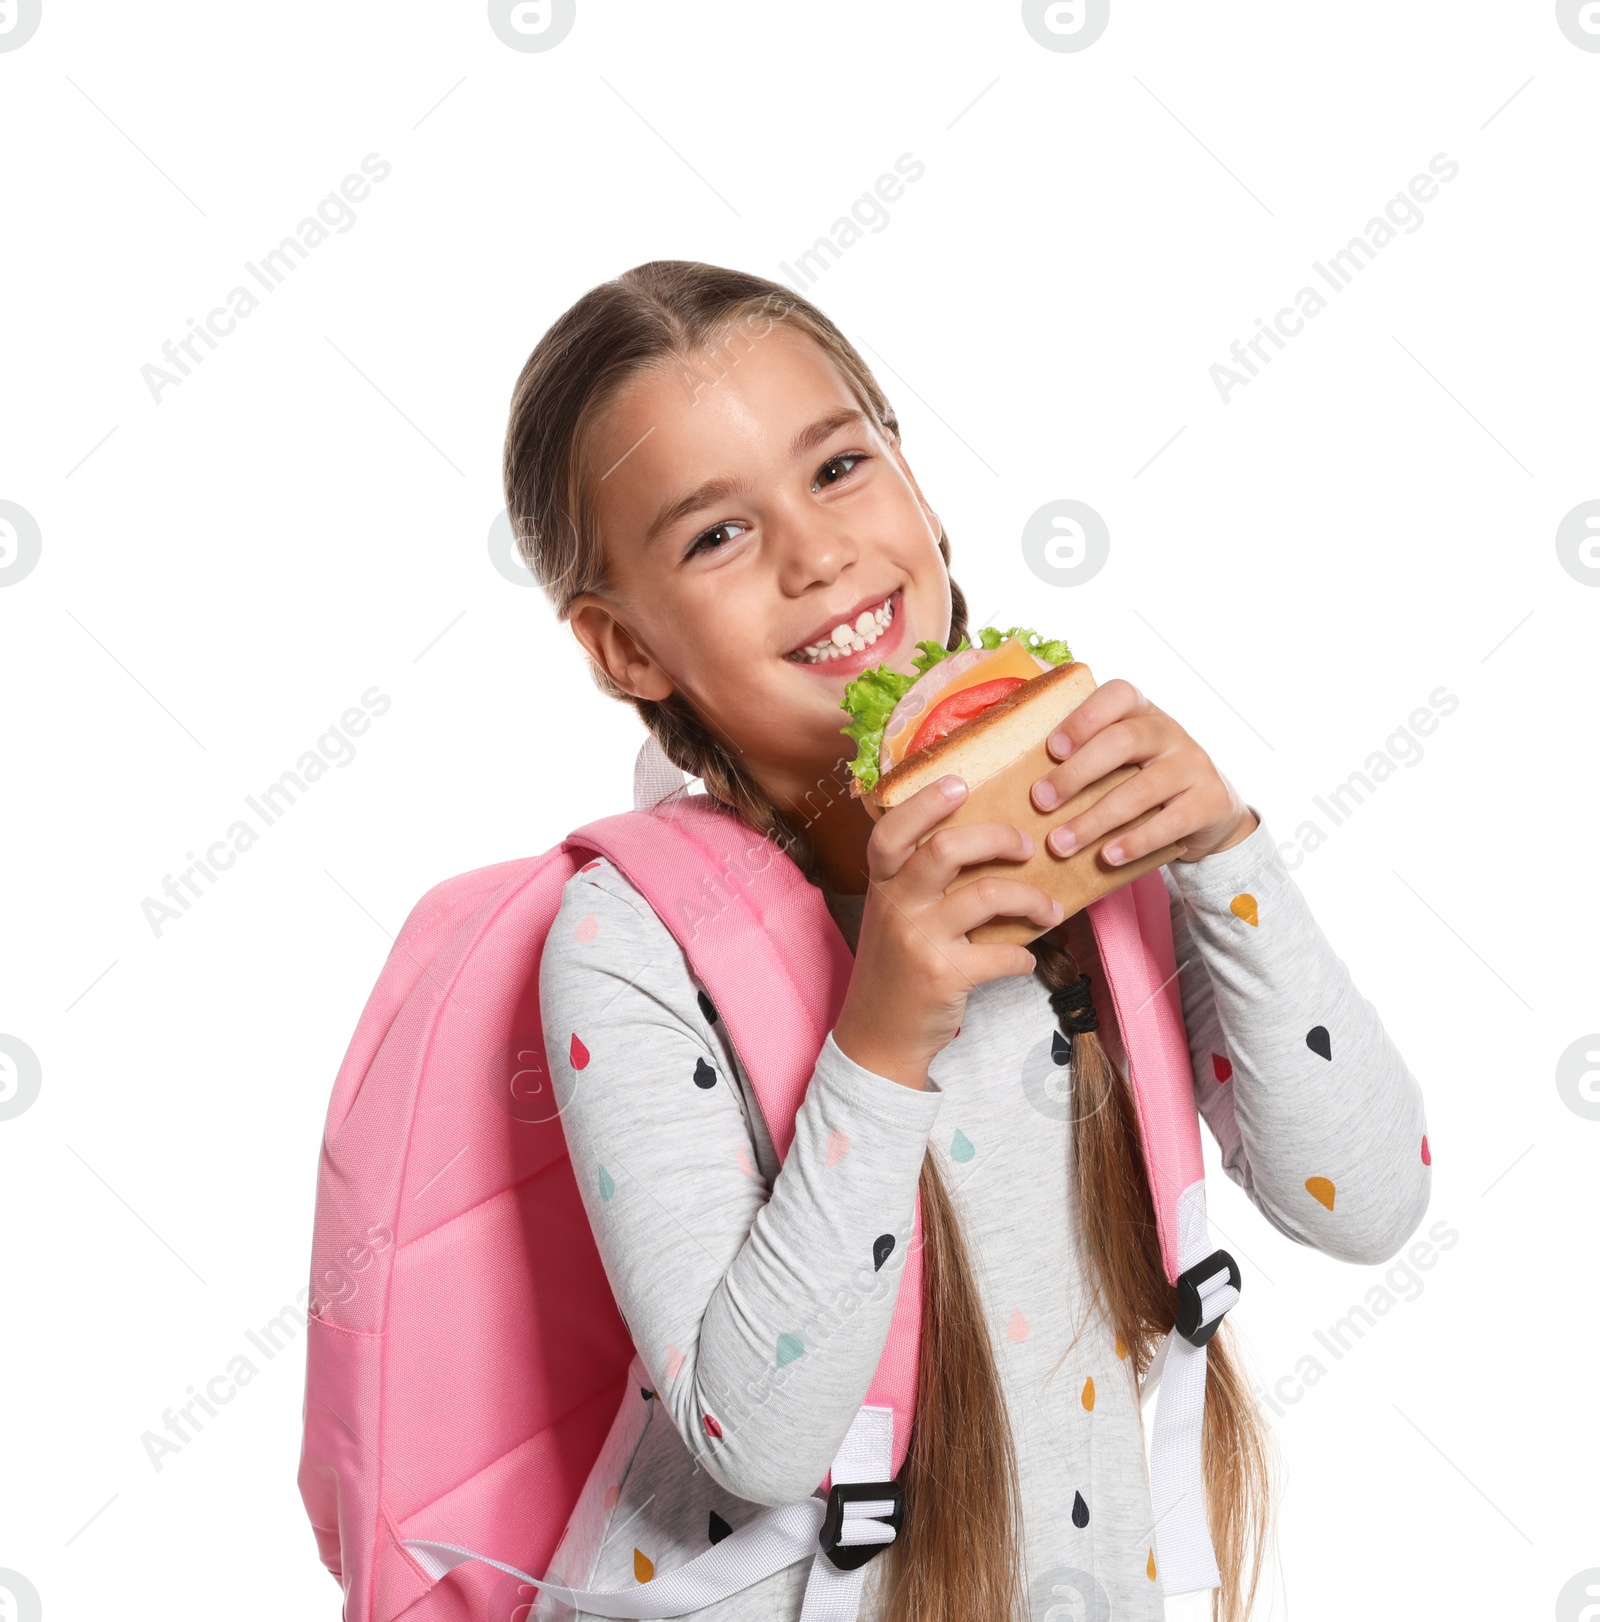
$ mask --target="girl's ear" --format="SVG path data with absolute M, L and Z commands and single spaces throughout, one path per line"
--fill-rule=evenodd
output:
M 620 688 L 636 697 L 662 702 L 674 691 L 674 684 L 628 627 L 616 617 L 613 607 L 597 595 L 590 592 L 575 598 L 569 609 L 569 620 L 574 634 L 590 655 Z

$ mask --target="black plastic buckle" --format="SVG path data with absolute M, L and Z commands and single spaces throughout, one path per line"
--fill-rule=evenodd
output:
M 825 1515 L 819 1534 L 820 1549 L 837 1569 L 848 1571 L 859 1569 L 889 1545 L 885 1542 L 840 1545 L 839 1539 L 844 1525 L 844 1507 L 846 1503 L 888 1499 L 893 1505 L 890 1515 L 872 1518 L 893 1528 L 897 1536 L 903 1526 L 904 1501 L 900 1482 L 891 1480 L 882 1482 L 850 1482 L 833 1484 L 827 1497 Z
M 1181 1336 L 1197 1347 L 1206 1345 L 1222 1321 L 1225 1312 L 1205 1323 L 1201 1323 L 1203 1307 L 1199 1289 L 1201 1282 L 1210 1279 L 1224 1264 L 1228 1270 L 1229 1282 L 1235 1290 L 1240 1290 L 1242 1282 L 1238 1265 L 1228 1252 L 1219 1248 L 1203 1260 L 1180 1274 L 1176 1282 L 1178 1302 L 1176 1329 Z

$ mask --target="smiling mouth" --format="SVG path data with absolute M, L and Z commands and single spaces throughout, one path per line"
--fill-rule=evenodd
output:
M 824 664 L 834 660 L 852 658 L 875 644 L 891 627 L 900 604 L 901 588 L 897 587 L 882 601 L 874 607 L 862 610 L 854 622 L 840 622 L 827 637 L 784 655 L 791 661 L 804 664 Z

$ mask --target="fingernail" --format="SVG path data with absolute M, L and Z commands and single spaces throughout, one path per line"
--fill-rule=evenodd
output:
M 1035 847 L 1035 843 L 1031 835 L 1025 830 L 1019 830 L 1023 843 L 1023 854 L 1026 856 L 1032 856 Z
M 1050 736 L 1047 743 L 1047 747 L 1050 753 L 1059 759 L 1064 759 L 1070 752 L 1073 746 L 1071 739 L 1064 731 L 1058 731 Z
M 1058 921 L 1061 917 L 1064 910 L 1062 902 L 1058 899 L 1052 899 L 1052 914 Z
M 1124 859 L 1123 848 L 1119 845 L 1107 845 L 1102 853 L 1107 862 L 1114 865 L 1121 863 Z
M 958 774 L 948 774 L 939 780 L 939 787 L 944 795 L 953 800 L 959 798 L 967 789 L 964 781 Z
M 1047 811 L 1053 808 L 1059 801 L 1059 796 L 1055 787 L 1048 778 L 1037 780 L 1034 786 L 1033 797 L 1036 805 L 1042 810 Z
M 1075 835 L 1069 827 L 1063 826 L 1053 831 L 1048 837 L 1049 846 L 1057 855 L 1066 855 L 1073 849 L 1076 843 Z

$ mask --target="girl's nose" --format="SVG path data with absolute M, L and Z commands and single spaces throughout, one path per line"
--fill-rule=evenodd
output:
M 857 560 L 859 549 L 847 528 L 824 513 L 813 511 L 785 514 L 777 520 L 776 548 L 779 558 L 780 583 L 787 594 L 797 596 L 818 582 L 828 584 Z

